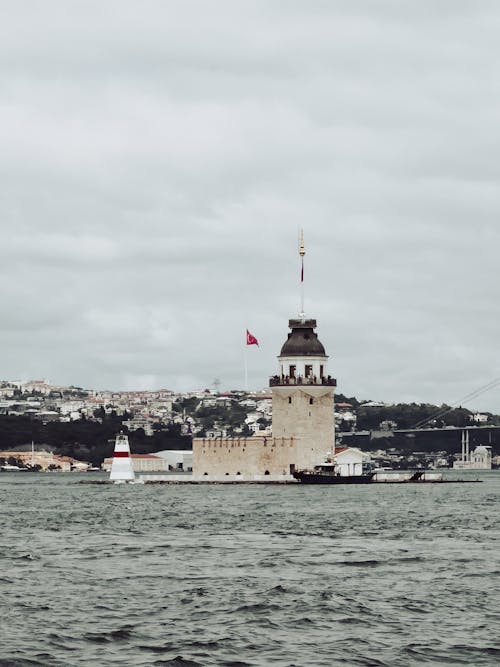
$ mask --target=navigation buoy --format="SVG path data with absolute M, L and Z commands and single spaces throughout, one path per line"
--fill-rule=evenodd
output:
M 121 482 L 131 481 L 135 479 L 135 475 L 129 445 L 128 436 L 121 433 L 116 436 L 113 458 L 110 475 L 110 481 Z

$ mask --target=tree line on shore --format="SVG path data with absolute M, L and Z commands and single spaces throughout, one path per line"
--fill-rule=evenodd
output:
M 115 413 L 105 416 L 102 422 L 84 419 L 70 422 L 50 422 L 46 423 L 23 416 L 0 416 L 0 450 L 7 451 L 30 447 L 32 440 L 36 449 L 52 450 L 56 455 L 70 456 L 78 460 L 87 461 L 98 467 L 105 458 L 113 455 L 115 436 L 122 431 L 128 435 L 132 451 L 136 453 L 150 453 L 167 449 L 187 450 L 191 448 L 191 437 L 181 435 L 181 427 L 177 424 L 158 424 L 152 436 L 146 436 L 142 429 L 129 432 L 122 422 L 128 416 L 119 416 Z

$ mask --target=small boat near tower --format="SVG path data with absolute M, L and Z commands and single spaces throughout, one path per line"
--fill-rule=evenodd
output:
M 364 484 L 373 482 L 374 472 L 358 474 L 341 475 L 340 470 L 335 461 L 327 461 L 319 465 L 310 470 L 295 470 L 292 476 L 301 483 L 310 484 Z

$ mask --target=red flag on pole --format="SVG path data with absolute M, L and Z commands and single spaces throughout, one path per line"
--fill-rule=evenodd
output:
M 259 345 L 257 338 L 250 333 L 247 328 L 246 333 L 246 345 Z

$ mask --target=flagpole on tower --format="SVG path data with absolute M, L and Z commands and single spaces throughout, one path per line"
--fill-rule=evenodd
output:
M 244 355 L 245 379 L 245 391 L 248 391 L 248 376 L 247 357 L 246 348 L 250 345 L 255 345 L 259 346 L 258 339 L 246 329 L 246 337 Z
M 299 245 L 299 255 L 301 259 L 301 277 L 300 281 L 301 285 L 301 306 L 299 316 L 303 319 L 305 318 L 304 305 L 304 258 L 305 254 L 304 239 L 303 228 L 300 232 Z
M 244 388 L 247 393 L 248 391 L 248 369 L 247 358 L 247 354 L 246 347 L 247 349 L 247 344 L 246 339 L 247 341 L 247 335 L 246 337 L 244 349 Z

